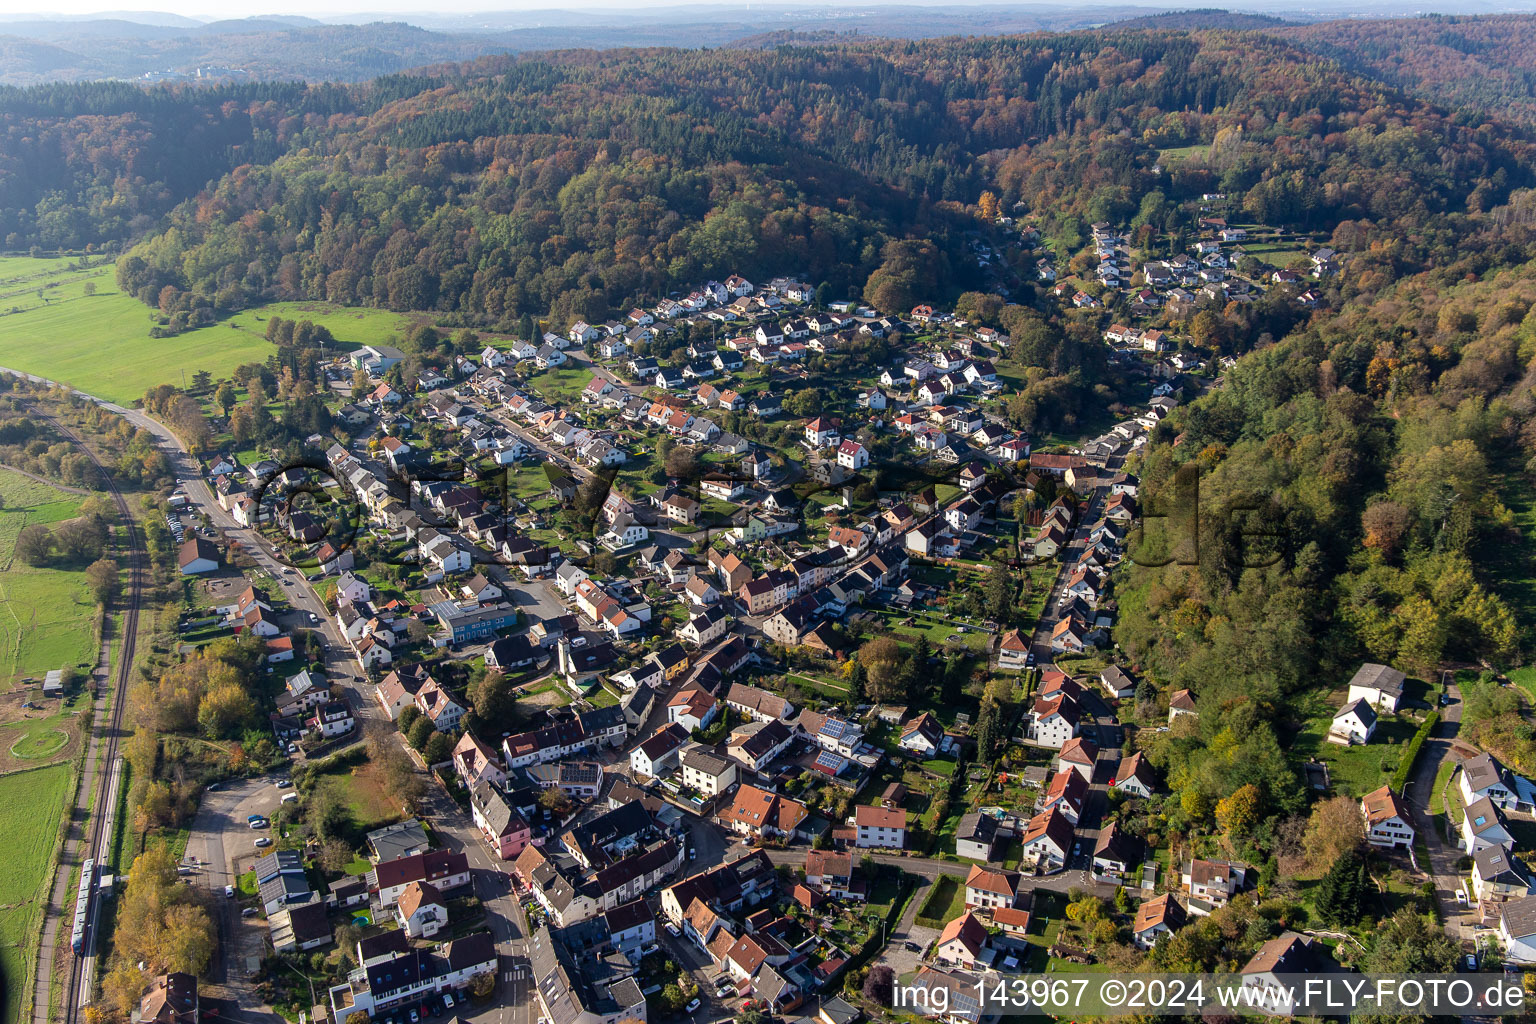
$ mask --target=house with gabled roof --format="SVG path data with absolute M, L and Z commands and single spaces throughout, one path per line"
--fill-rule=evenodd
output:
M 1481 850 L 1474 854 L 1471 875 L 1473 896 L 1486 911 L 1489 906 L 1526 898 L 1536 893 L 1536 883 L 1526 865 L 1507 848 L 1496 846 Z
M 1363 699 L 1379 710 L 1395 712 L 1399 709 L 1403 696 L 1406 677 L 1402 672 L 1382 664 L 1366 663 L 1359 668 L 1349 682 L 1347 700 Z
M 1156 792 L 1157 786 L 1155 773 L 1142 751 L 1138 751 L 1130 756 L 1122 759 L 1109 783 L 1110 787 L 1134 796 L 1149 798 Z
M 987 928 L 968 910 L 944 926 L 934 947 L 933 957 L 939 964 L 964 968 L 972 968 L 982 963 L 988 942 Z
M 717 812 L 717 819 L 728 829 L 738 834 L 767 839 L 792 836 L 809 815 L 805 805 L 788 797 L 750 785 L 744 784 L 738 786 L 731 803 Z
M 1037 800 L 1035 811 L 1042 812 L 1056 809 L 1075 827 L 1080 819 L 1090 787 L 1088 782 L 1081 773 L 1071 770 L 1059 770 L 1052 775 L 1050 781 Z
M 1465 806 L 1460 827 L 1462 843 L 1467 855 L 1473 855 L 1479 850 L 1494 846 L 1513 847 L 1514 839 L 1501 810 L 1485 797 Z
M 1194 697 L 1191 691 L 1186 688 L 1173 692 L 1169 700 L 1169 711 L 1168 720 L 1171 725 L 1178 717 L 1185 715 L 1193 716 L 1197 714 Z
M 1021 864 L 1027 862 L 1035 866 L 1037 870 L 1053 871 L 1065 866 L 1073 843 L 1073 827 L 1059 809 L 1053 808 L 1037 814 L 1028 820 L 1020 837 L 1021 849 Z
M 1132 926 L 1132 937 L 1138 948 L 1151 949 L 1160 936 L 1178 931 L 1187 922 L 1187 914 L 1171 893 L 1166 893 L 1139 904 Z
M 1370 703 L 1363 698 L 1355 698 L 1338 710 L 1333 717 L 1326 739 L 1330 742 L 1346 745 L 1364 744 L 1369 742 L 1374 734 L 1377 724 L 1377 716 Z
M 967 908 L 983 908 L 1012 907 L 1017 904 L 1022 892 L 1022 877 L 1019 872 L 992 868 L 978 864 L 971 867 L 965 881 L 965 904 Z

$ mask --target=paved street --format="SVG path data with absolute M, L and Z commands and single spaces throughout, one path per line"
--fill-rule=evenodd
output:
M 1447 689 L 1452 702 L 1440 708 L 1441 722 L 1423 746 L 1412 777 L 1406 785 L 1404 792 L 1418 835 L 1424 838 L 1430 855 L 1428 864 L 1420 863 L 1419 867 L 1433 876 L 1440 912 L 1450 934 L 1466 942 L 1472 941 L 1480 928 L 1476 907 L 1464 907 L 1457 901 L 1456 893 L 1465 883 L 1465 875 L 1457 868 L 1464 850 L 1447 842 L 1444 836 L 1437 830 L 1429 808 L 1434 792 L 1434 781 L 1442 763 L 1449 759 L 1457 764 L 1456 773 L 1463 757 L 1454 747 L 1460 728 L 1462 701 L 1460 688 L 1452 685 Z M 1453 774 L 1446 786 L 1455 786 L 1460 775 Z

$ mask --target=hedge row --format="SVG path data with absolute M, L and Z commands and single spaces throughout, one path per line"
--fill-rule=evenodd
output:
M 1431 712 L 1417 730 L 1408 745 L 1407 749 L 1390 781 L 1390 786 L 1393 792 L 1402 793 L 1424 742 L 1440 721 L 1440 714 L 1437 710 Z

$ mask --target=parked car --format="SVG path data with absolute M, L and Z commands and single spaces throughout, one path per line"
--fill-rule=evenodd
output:
M 224 885 L 224 894 L 226 898 L 233 898 L 235 895 L 235 889 L 233 885 Z
M 242 910 L 242 917 L 251 917 L 256 915 L 259 912 L 257 907 L 247 907 Z
M 692 1013 L 699 1009 L 701 1005 L 701 1000 L 696 997 L 691 1000 L 685 1008 L 685 1013 Z
M 266 836 L 256 838 L 255 846 L 259 848 L 270 846 L 272 842 L 271 838 Z
M 675 938 L 680 938 L 681 934 L 680 929 L 673 923 L 669 921 L 664 926 L 666 931 Z
M 284 789 L 291 786 L 291 780 L 284 778 L 280 778 L 274 781 L 275 788 Z

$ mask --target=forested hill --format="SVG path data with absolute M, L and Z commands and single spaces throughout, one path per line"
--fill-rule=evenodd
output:
M 1532 139 L 1521 129 L 1458 124 L 1439 110 L 1263 34 L 1132 32 L 777 48 L 771 51 L 632 50 L 486 58 L 471 65 L 216 107 L 189 97 L 214 124 L 232 123 L 281 155 L 270 161 L 225 156 L 234 167 L 123 261 L 124 282 L 148 301 L 222 312 L 265 298 L 301 297 L 458 313 L 466 322 L 496 324 L 526 315 L 588 318 L 702 278 L 797 268 L 839 293 L 860 288 L 882 268 L 889 299 L 951 295 L 976 283 L 959 246 L 978 195 L 991 189 L 1006 208 L 1069 240 L 1099 220 L 1173 226 L 1175 204 L 1212 190 L 1240 194 L 1256 219 L 1285 227 L 1327 231 L 1347 222 L 1357 249 L 1379 249 L 1391 275 L 1479 248 L 1477 215 L 1533 181 Z M 96 149 L 73 151 L 75 180 L 111 181 Z M 19 213 L 8 230 L 29 239 L 46 226 Z M 1161 167 L 1161 153 L 1195 147 L 1202 157 Z M 75 234 L 43 240 L 73 244 L 91 237 L 88 218 Z M 146 148 L 176 144 L 164 136 L 144 139 Z
M 1276 34 L 1357 71 L 1405 88 L 1436 103 L 1475 110 L 1480 116 L 1536 124 L 1536 17 L 1525 13 L 1474 17 L 1444 16 L 1385 20 L 1343 20 L 1277 29 Z

